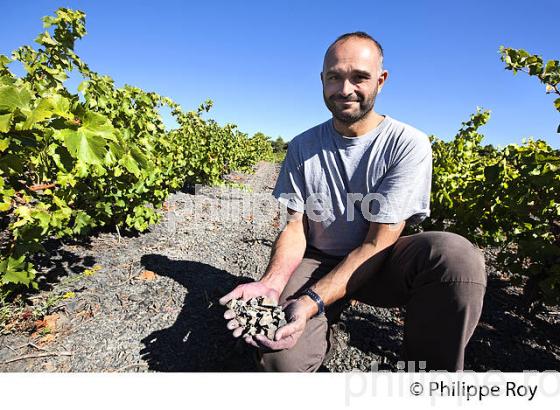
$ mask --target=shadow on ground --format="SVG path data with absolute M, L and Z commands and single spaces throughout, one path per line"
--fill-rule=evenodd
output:
M 153 332 L 142 340 L 145 347 L 141 353 L 152 371 L 257 371 L 251 359 L 251 349 L 241 341 L 233 338 L 230 331 L 226 329 L 223 314 L 225 308 L 219 305 L 217 300 L 240 283 L 254 280 L 247 277 L 237 277 L 225 271 L 203 263 L 188 261 L 174 261 L 164 256 L 151 254 L 143 256 L 142 263 L 145 268 L 173 279 L 187 289 L 184 304 L 175 322 L 171 327 Z M 465 361 L 465 370 L 486 371 L 560 370 L 560 361 L 546 347 L 560 344 L 560 335 L 556 326 L 538 318 L 530 319 L 514 313 L 520 297 L 507 291 L 507 285 L 490 277 L 481 319 L 466 350 Z M 396 370 L 396 363 L 401 358 L 402 327 L 391 320 L 350 309 L 341 323 L 349 336 L 348 344 L 368 354 L 388 360 L 382 370 Z
M 378 370 L 397 370 L 397 363 L 401 356 L 400 351 L 402 343 L 402 327 L 391 321 L 386 320 L 371 313 L 359 312 L 350 309 L 341 324 L 343 328 L 349 335 L 348 345 L 355 347 L 378 360 L 377 367 Z
M 509 283 L 490 276 L 480 321 L 465 351 L 465 370 L 484 372 L 494 370 L 509 372 L 560 370 L 560 359 L 549 351 L 549 346 L 560 346 L 560 334 L 557 324 L 550 323 L 538 317 L 530 318 L 518 307 L 522 305 L 522 296 L 509 292 Z M 388 358 L 388 370 L 396 370 L 397 361 L 401 360 L 402 328 L 393 322 L 383 320 L 374 314 L 350 311 L 343 323 L 350 337 L 348 344 L 357 348 L 366 353 Z
M 82 273 L 86 269 L 93 267 L 97 260 L 91 256 L 83 256 L 79 254 L 85 249 L 92 250 L 92 238 L 98 238 L 101 233 L 113 233 L 109 227 L 99 227 L 89 231 L 88 236 L 79 236 L 75 238 L 69 238 L 59 239 L 51 238 L 46 240 L 41 244 L 44 250 L 31 255 L 30 261 L 34 266 L 37 271 L 41 273 L 38 279 L 39 290 L 44 291 L 52 290 L 55 285 L 66 277 Z M 140 235 L 138 232 L 123 230 L 120 235 L 125 238 L 134 238 Z M 81 249 L 78 253 L 65 249 L 65 245 L 70 245 Z M 22 294 L 26 295 L 37 292 L 31 289 L 28 290 L 22 289 Z
M 226 327 L 226 321 L 223 317 L 226 308 L 218 304 L 218 299 L 239 284 L 254 281 L 250 278 L 235 276 L 225 271 L 203 263 L 188 261 L 175 261 L 161 255 L 149 254 L 142 257 L 141 261 L 144 267 L 159 275 L 169 277 L 187 289 L 184 303 L 175 322 L 171 327 L 153 332 L 142 340 L 144 347 L 140 353 L 152 371 L 179 372 L 206 371 L 212 372 L 243 371 L 256 371 L 251 358 L 251 347 L 246 345 L 242 340 L 235 339 Z
M 465 353 L 465 369 L 483 372 L 494 370 L 509 372 L 560 370 L 560 360 L 550 351 L 551 347 L 560 345 L 560 330 L 558 324 L 548 322 L 539 317 L 530 317 L 521 307 L 524 303 L 522 295 L 509 292 L 510 283 L 495 278 L 489 278 L 480 322 L 473 335 Z

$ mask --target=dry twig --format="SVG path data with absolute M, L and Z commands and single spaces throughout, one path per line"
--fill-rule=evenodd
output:
M 16 361 L 28 359 L 39 358 L 53 356 L 72 356 L 72 352 L 63 351 L 61 352 L 47 352 L 36 354 L 25 355 L 4 361 L 3 364 L 8 364 Z

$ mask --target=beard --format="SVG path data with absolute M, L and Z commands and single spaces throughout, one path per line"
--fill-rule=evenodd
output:
M 369 95 L 365 96 L 354 95 L 344 98 L 339 94 L 334 94 L 327 99 L 323 91 L 323 97 L 325 104 L 334 117 L 335 118 L 342 123 L 348 125 L 354 124 L 364 118 L 373 109 L 378 91 L 378 87 Z M 355 101 L 359 103 L 359 108 L 355 110 L 342 109 L 337 105 L 337 101 Z

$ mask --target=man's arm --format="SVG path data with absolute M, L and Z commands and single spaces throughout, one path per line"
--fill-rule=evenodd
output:
M 262 278 L 259 281 L 271 288 L 275 289 L 280 294 L 283 290 L 292 274 L 303 259 L 307 243 L 306 238 L 307 231 L 305 217 L 304 213 L 287 208 L 289 214 L 285 228 L 279 234 L 273 246 L 269 263 Z
M 295 211 L 288 208 L 288 216 L 286 225 L 275 241 L 268 266 L 263 276 L 260 280 L 248 283 L 241 284 L 237 286 L 230 292 L 219 299 L 219 303 L 223 305 L 227 304 L 230 300 L 241 298 L 245 300 L 260 296 L 264 296 L 273 299 L 277 302 L 290 277 L 303 258 L 306 247 L 306 218 L 304 213 Z M 234 312 L 230 309 L 223 314 L 226 319 L 233 319 L 235 316 Z M 233 329 L 237 328 L 238 324 L 234 320 L 227 323 L 228 328 Z M 233 334 L 237 337 L 240 335 L 240 330 Z
M 389 249 L 397 241 L 403 230 L 406 222 L 402 222 L 393 224 L 385 224 L 372 222 L 363 244 L 353 250 L 331 271 L 312 286 L 312 290 L 320 296 L 326 306 L 352 293 L 362 286 L 366 281 L 377 273 L 385 260 Z M 306 315 L 308 319 L 317 313 L 318 307 L 309 296 L 305 295 L 300 298 L 306 305 Z
M 321 298 L 326 306 L 352 293 L 370 278 L 378 272 L 386 257 L 390 246 L 396 242 L 405 225 L 405 221 L 394 224 L 372 223 L 363 244 L 356 248 L 325 276 L 318 281 L 312 288 Z M 304 295 L 295 300 L 289 300 L 284 306 L 289 323 L 277 330 L 274 342 L 262 335 L 245 338 L 246 342 L 258 348 L 266 348 L 272 350 L 280 350 L 293 348 L 302 334 L 308 320 L 316 314 L 318 308 L 315 302 L 308 296 Z

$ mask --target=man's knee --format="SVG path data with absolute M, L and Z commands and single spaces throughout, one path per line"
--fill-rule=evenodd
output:
M 321 365 L 326 354 L 327 348 L 327 322 L 326 317 L 319 317 L 309 320 L 303 333 L 299 338 L 295 346 L 289 349 L 271 352 L 261 353 L 261 366 L 264 371 L 285 372 L 316 372 Z
M 325 354 L 308 354 L 303 357 L 300 352 L 290 349 L 280 351 L 261 354 L 261 363 L 262 370 L 268 372 L 316 372 L 322 363 Z
M 423 232 L 423 239 L 428 250 L 429 254 L 429 263 L 432 268 L 440 274 L 439 280 L 442 282 L 471 282 L 480 284 L 486 286 L 487 278 L 484 256 L 482 252 L 477 248 L 468 240 L 462 236 L 451 232 L 444 232 L 436 231 L 434 232 Z

